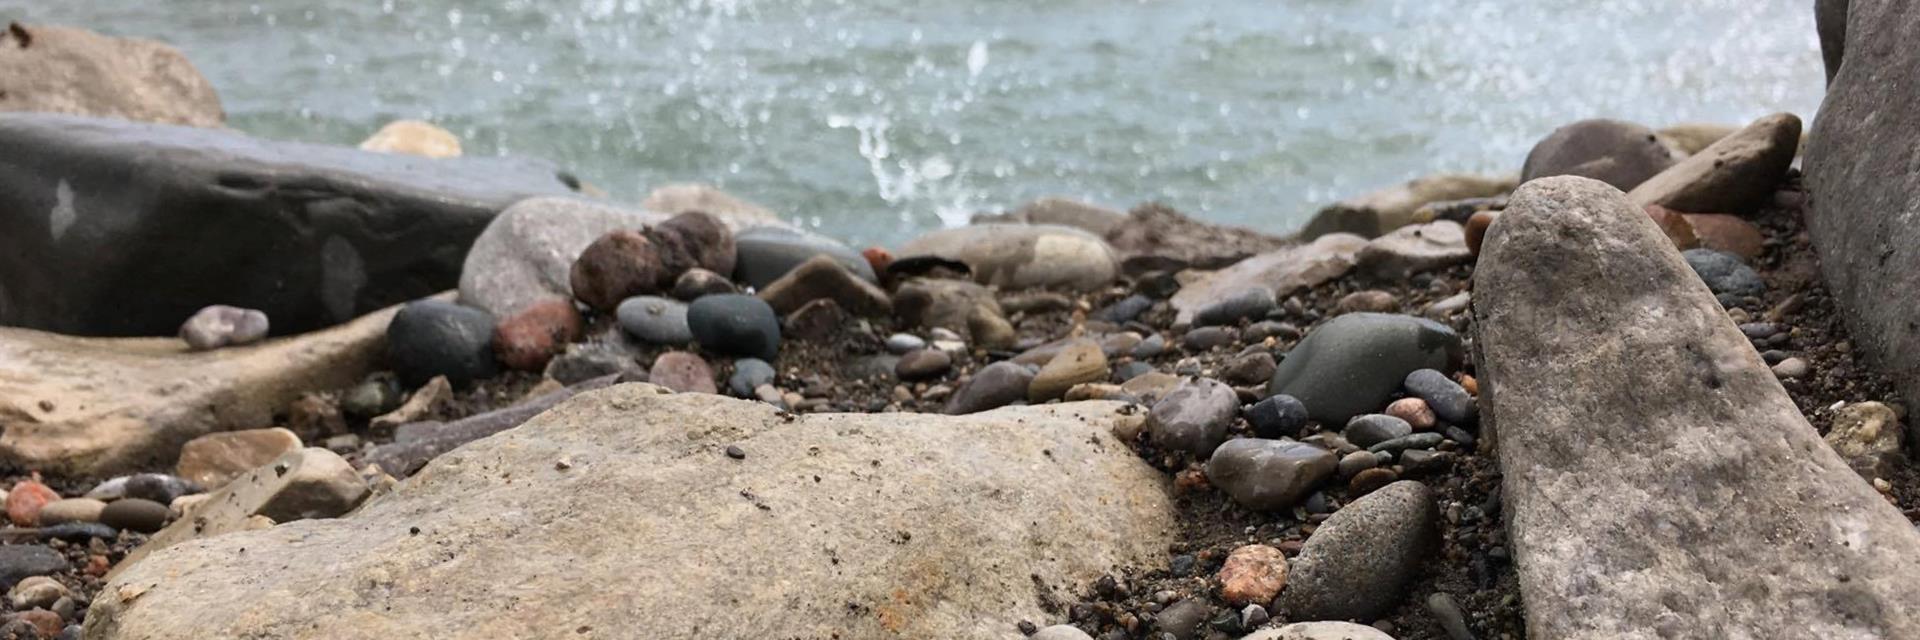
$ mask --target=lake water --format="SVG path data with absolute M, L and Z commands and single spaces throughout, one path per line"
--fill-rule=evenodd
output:
M 1277 231 L 1295 228 L 1320 205 L 1374 187 L 1436 171 L 1514 172 L 1533 141 L 1568 120 L 1607 115 L 1657 126 L 1686 121 L 1739 122 L 1780 109 L 1811 117 L 1824 83 L 1808 0 L 1187 0 L 511 0 L 489 3 L 458 0 L 0 0 L 0 18 L 73 24 L 109 33 L 163 39 L 181 48 L 220 91 L 234 128 L 267 137 L 353 144 L 392 118 L 427 118 L 460 134 L 469 154 L 527 154 L 553 159 L 622 200 L 636 202 L 653 186 L 676 181 L 708 181 L 854 243 L 892 243 L 983 210 L 1001 210 L 1041 195 L 1069 195 L 1120 208 L 1155 198 L 1201 217 Z

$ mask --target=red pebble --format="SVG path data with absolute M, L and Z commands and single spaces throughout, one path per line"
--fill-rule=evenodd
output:
M 880 247 L 870 247 L 861 252 L 876 274 L 884 274 L 887 268 L 894 260 L 893 256 L 886 250 Z
M 564 351 L 568 343 L 578 339 L 584 330 L 583 320 L 570 301 L 551 299 L 531 306 L 500 323 L 495 329 L 494 344 L 497 356 L 508 368 L 525 371 L 540 371 L 552 357 Z
M 37 526 L 40 512 L 45 505 L 61 498 L 57 493 L 42 483 L 31 480 L 25 480 L 16 484 L 7 495 L 5 503 L 8 518 L 14 525 L 22 527 Z

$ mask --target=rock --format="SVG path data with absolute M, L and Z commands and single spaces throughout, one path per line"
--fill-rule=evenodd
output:
M 332 452 L 317 448 L 307 448 L 288 453 L 272 463 L 254 470 L 212 493 L 191 518 L 178 520 L 153 535 L 146 543 L 127 555 L 108 575 L 109 580 L 154 553 L 184 542 L 259 528 L 260 524 L 286 523 L 304 519 L 337 517 L 357 506 L 368 494 L 367 486 L 350 464 Z
M 1794 379 L 1806 377 L 1810 372 L 1810 365 L 1806 360 L 1796 357 L 1790 357 L 1772 366 L 1771 370 L 1776 377 L 1783 379 Z
M 1441 433 L 1425 432 L 1400 436 L 1368 446 L 1368 451 L 1397 454 L 1405 450 L 1422 449 L 1431 449 L 1442 443 L 1447 437 Z
M 676 274 L 669 271 L 653 241 L 638 230 L 613 230 L 590 243 L 580 254 L 570 270 L 569 283 L 575 297 L 592 309 L 603 312 L 612 311 L 622 301 L 634 296 L 660 292 Z
M 510 406 L 435 426 L 407 439 L 375 447 L 361 459 L 363 465 L 377 467 L 384 473 L 403 478 L 411 475 L 432 459 L 467 443 L 516 427 L 578 393 L 612 385 L 623 376 L 610 375 L 577 383 Z M 404 427 L 397 436 L 412 431 Z
M 0 168 L 0 181 L 11 185 L 0 197 L 0 236 L 9 238 L 7 263 L 0 270 L 0 324 L 82 335 L 147 336 L 174 334 L 184 318 L 214 303 L 262 311 L 286 335 L 333 326 L 374 310 L 452 287 L 468 246 L 497 212 L 516 200 L 533 195 L 568 192 L 550 164 L 526 159 L 476 158 L 434 161 L 310 144 L 260 141 L 235 132 L 45 114 L 0 113 L 0 147 L 13 150 L 17 161 Z
M 989 289 L 972 282 L 947 279 L 915 278 L 900 285 L 894 295 L 894 310 L 904 326 L 930 329 L 942 328 L 954 331 L 965 337 L 972 337 L 975 318 L 983 314 L 1002 317 L 1002 310 Z
M 1645 211 L 1656 223 L 1677 249 L 1684 250 L 1696 248 L 1700 242 L 1690 220 L 1683 214 L 1659 205 L 1651 204 L 1644 207 Z
M 193 350 L 210 350 L 232 345 L 252 344 L 265 338 L 268 332 L 269 324 L 267 316 L 260 311 L 221 305 L 212 305 L 202 309 L 187 320 L 179 329 L 178 334 Z
M 0 111 L 44 112 L 116 118 L 125 120 L 217 128 L 223 125 L 224 112 L 215 89 L 177 49 L 154 40 L 114 37 L 70 27 L 9 23 L 7 31 L 0 38 Z
M 1217 348 L 1232 344 L 1237 337 L 1237 333 L 1226 328 L 1214 326 L 1196 328 L 1186 333 L 1182 338 L 1182 346 L 1193 352 L 1205 352 Z
M 1902 447 L 1907 432 L 1895 412 L 1885 404 L 1869 401 L 1845 405 L 1835 412 L 1829 431 L 1824 439 L 1831 448 L 1855 470 L 1868 479 L 1888 476 L 1895 465 L 1904 459 Z M 42 520 L 46 520 L 46 513 L 43 509 Z
M 1290 239 L 1269 235 L 1249 228 L 1214 224 L 1194 219 L 1160 203 L 1146 203 L 1137 207 L 1108 232 L 1100 233 L 1127 264 L 1148 260 L 1176 262 L 1186 268 L 1215 269 L 1230 265 L 1248 257 L 1275 250 L 1291 244 Z M 1129 268 L 1128 274 L 1139 274 L 1137 270 Z
M 1469 291 L 1462 291 L 1431 304 L 1424 309 L 1423 314 L 1428 318 L 1438 320 L 1443 322 L 1466 310 L 1471 302 L 1471 295 Z
M 676 300 L 653 296 L 636 296 L 625 300 L 618 305 L 615 315 L 622 330 L 640 341 L 652 344 L 675 346 L 690 344 L 694 340 L 687 318 L 687 305 Z
M 772 308 L 759 298 L 737 294 L 706 296 L 688 306 L 687 318 L 694 337 L 703 349 L 717 353 L 759 358 L 770 362 L 778 359 L 780 339 L 779 321 Z
M 1299 233 L 1302 240 L 1313 240 L 1334 233 L 1350 233 L 1366 238 L 1376 238 L 1414 222 L 1415 211 L 1430 203 L 1500 195 L 1513 189 L 1516 183 L 1513 177 L 1489 177 L 1466 174 L 1440 174 L 1417 179 L 1337 203 L 1320 210 Z
M 903 355 L 896 367 L 896 374 L 899 379 L 905 381 L 919 381 L 942 377 L 951 369 L 951 357 L 945 352 L 932 349 L 920 349 Z
M 179 477 L 158 473 L 140 473 L 127 477 L 122 487 L 123 493 L 120 497 L 145 499 L 163 504 L 168 504 L 182 496 L 201 493 L 207 490 L 203 486 Z
M 1394 640 L 1393 637 L 1370 626 L 1338 621 L 1324 621 L 1320 622 L 1298 622 L 1274 629 L 1264 630 L 1242 638 L 1241 640 Z
M 871 266 L 861 255 L 835 240 L 808 232 L 781 227 L 758 227 L 736 233 L 737 265 L 733 273 L 734 279 L 757 289 L 765 287 L 799 265 L 817 255 L 828 255 L 838 260 L 853 273 L 870 282 L 878 281 Z
M 1359 272 L 1377 280 L 1396 282 L 1404 281 L 1413 274 L 1438 270 L 1471 261 L 1472 253 L 1467 246 L 1465 229 L 1460 223 L 1443 220 L 1399 228 L 1372 241 L 1358 251 L 1355 257 L 1355 267 Z
M 107 504 L 100 514 L 100 522 L 112 527 L 144 533 L 151 533 L 161 530 L 171 516 L 171 510 L 167 505 L 147 500 L 135 498 L 127 498 Z
M 33 527 L 40 525 L 40 513 L 45 506 L 61 499 L 58 493 L 40 482 L 33 480 L 24 480 L 17 483 L 6 493 L 4 502 L 8 518 L 16 527 Z
M 1433 429 L 1437 421 L 1437 416 L 1430 406 L 1422 399 L 1415 397 L 1399 399 L 1388 405 L 1384 413 L 1388 416 L 1398 419 L 1406 423 L 1415 430 L 1423 431 Z
M 1844 57 L 1847 24 L 1851 0 L 1816 0 L 1814 11 L 1816 27 L 1826 73 L 1826 79 L 1830 90 Z
M 1243 507 L 1257 511 L 1276 511 L 1292 508 L 1336 472 L 1336 456 L 1324 449 L 1295 441 L 1241 438 L 1227 441 L 1216 449 L 1205 465 L 1207 480 Z
M 1169 637 L 1175 640 L 1195 640 L 1201 636 L 1199 628 L 1211 615 L 1211 610 L 1203 598 L 1188 598 L 1172 604 L 1160 612 L 1154 622 L 1154 630 L 1159 637 Z
M 888 337 L 885 341 L 885 345 L 889 352 L 899 355 L 903 355 L 909 352 L 926 348 L 927 344 L 925 340 L 911 334 L 897 333 Z
M 208 434 L 192 439 L 181 448 L 177 471 L 179 476 L 202 486 L 217 488 L 245 473 L 273 461 L 288 452 L 300 449 L 303 445 L 297 435 L 284 428 L 269 428 Z
M 1013 211 L 999 215 L 976 215 L 970 222 L 974 224 L 1009 223 L 1054 225 L 1078 228 L 1103 238 L 1126 221 L 1126 214 L 1092 204 L 1063 197 L 1043 197 L 1024 205 Z
M 1221 377 L 1230 383 L 1244 386 L 1259 385 L 1270 379 L 1277 366 L 1276 359 L 1269 353 L 1263 350 L 1238 356 L 1226 363 L 1221 370 Z
M 1145 295 L 1139 294 L 1134 294 L 1098 311 L 1093 314 L 1094 319 L 1107 321 L 1116 324 L 1123 324 L 1132 321 L 1151 308 L 1154 303 L 1153 299 Z
M 1077 628 L 1069 625 L 1055 625 L 1040 629 L 1027 639 L 1032 640 L 1093 640 L 1093 638 Z
M 1355 255 L 1368 241 L 1357 236 L 1342 233 L 1323 236 L 1310 243 L 1279 249 L 1251 257 L 1186 284 L 1169 300 L 1176 312 L 1176 322 L 1191 323 L 1200 308 L 1255 288 L 1269 289 L 1277 299 L 1343 276 L 1353 267 Z
M 1377 467 L 1380 463 L 1379 458 L 1369 451 L 1355 451 L 1340 457 L 1336 468 L 1339 477 L 1344 480 L 1349 480 L 1364 471 Z
M 1662 144 L 1651 130 L 1639 124 L 1607 119 L 1590 119 L 1576 122 L 1559 128 L 1543 139 L 1528 153 L 1520 180 L 1523 184 L 1542 177 L 1573 175 L 1602 181 L 1622 191 L 1630 191 L 1674 165 L 1678 159 L 1672 151 Z
M 541 197 L 514 203 L 490 223 L 474 242 L 459 276 L 460 302 L 486 310 L 498 317 L 508 317 L 535 303 L 548 299 L 574 300 L 570 270 L 588 246 L 606 234 L 618 230 L 636 230 L 665 220 L 665 216 L 628 210 L 572 197 Z
M 1473 424 L 1477 418 L 1477 405 L 1466 389 L 1439 371 L 1431 369 L 1421 369 L 1407 375 L 1402 386 L 1411 395 L 1424 401 L 1439 419 L 1452 424 Z
M 494 330 L 493 343 L 495 354 L 501 363 L 511 369 L 525 371 L 542 371 L 554 356 L 564 352 L 568 344 L 580 339 L 584 331 L 584 321 L 571 302 L 557 299 L 549 299 L 527 307 L 521 312 L 502 321 Z
M 1298 339 L 1301 335 L 1297 327 L 1287 323 L 1276 321 L 1268 320 L 1251 324 L 1242 332 L 1242 341 L 1251 344 L 1257 344 L 1270 337 L 1276 338 L 1281 341 L 1289 341 Z
M 642 203 L 642 207 L 649 211 L 672 215 L 690 212 L 701 212 L 731 221 L 737 229 L 779 223 L 779 216 L 763 206 L 737 197 L 710 185 L 698 184 L 670 184 L 653 189 Z
M 1004 406 L 1026 399 L 1035 374 L 1023 366 L 1005 361 L 987 365 L 974 374 L 971 380 L 959 389 L 945 407 L 944 412 L 951 415 L 971 414 Z
M 1380 290 L 1364 290 L 1352 293 L 1342 297 L 1337 303 L 1335 309 L 1335 314 L 1342 314 L 1358 312 L 1389 313 L 1399 310 L 1399 299 L 1389 292 Z
M 1394 611 L 1426 559 L 1439 547 L 1438 523 L 1439 511 L 1432 491 L 1418 482 L 1401 480 L 1358 499 L 1338 511 L 1315 530 L 1293 562 L 1288 588 L 1281 594 L 1279 603 L 1296 619 L 1375 619 Z
M 729 377 L 728 384 L 729 393 L 738 398 L 755 398 L 755 389 L 773 382 L 778 372 L 767 362 L 753 358 L 735 360 L 733 372 Z
M 1239 408 L 1238 397 L 1230 387 L 1213 379 L 1195 378 L 1184 382 L 1153 405 L 1148 415 L 1146 429 L 1156 446 L 1165 451 L 1182 451 L 1199 460 L 1207 458 L 1225 439 Z
M 1920 588 L 1920 533 L 1823 443 L 1728 316 L 1659 233 L 1620 193 L 1588 181 L 1561 179 L 1531 183 L 1517 191 L 1505 218 L 1488 239 L 1476 275 L 1476 357 L 1488 424 L 1496 429 L 1509 542 L 1520 567 L 1519 583 L 1532 637 L 1608 638 L 1645 633 L 1650 621 L 1669 637 L 1822 637 L 1838 630 L 1870 629 L 1887 637 L 1920 636 L 1920 620 L 1903 613 L 1911 594 Z
M 1399 479 L 1398 475 L 1393 469 L 1376 467 L 1357 472 L 1350 480 L 1347 490 L 1349 499 L 1357 499 L 1389 485 Z
M 1257 437 L 1271 439 L 1301 437 L 1309 419 L 1307 410 L 1303 403 L 1291 396 L 1282 394 L 1270 396 L 1249 406 L 1245 412 L 1247 420 Z
M 681 274 L 675 281 L 671 294 L 673 298 L 683 301 L 691 301 L 707 295 L 738 293 L 737 289 L 727 277 L 702 268 L 692 268 Z
M 365 419 L 390 412 L 398 408 L 403 401 L 405 391 L 393 375 L 381 373 L 370 377 L 351 388 L 341 397 L 340 408 L 345 414 L 358 418 Z
M 1367 414 L 1353 417 L 1347 424 L 1343 432 L 1344 437 L 1354 445 L 1365 448 L 1384 442 L 1412 434 L 1414 429 L 1409 423 L 1393 416 L 1381 414 Z
M 719 393 L 714 381 L 714 373 L 705 360 L 694 354 L 680 351 L 669 351 L 656 358 L 649 373 L 649 382 L 677 392 L 715 394 Z
M 1143 360 L 1157 357 L 1165 353 L 1167 346 L 1165 336 L 1156 333 L 1145 338 L 1133 349 L 1132 356 L 1138 360 Z
M 637 377 L 644 380 L 646 371 L 631 353 L 616 345 L 601 343 L 577 343 L 568 346 L 567 351 L 553 359 L 548 365 L 544 373 L 545 377 L 567 386 L 606 376 L 618 376 L 624 379 Z
M 1090 291 L 1111 283 L 1119 273 L 1118 259 L 1112 248 L 1101 238 L 1077 229 L 1048 225 L 1015 225 L 989 224 L 936 230 L 907 243 L 897 254 L 901 260 L 924 256 L 931 256 L 965 263 L 971 268 L 974 279 L 982 284 L 1009 289 L 1050 288 Z
M 669 278 L 658 285 L 664 290 L 671 288 L 679 276 L 693 269 L 701 269 L 718 273 L 732 273 L 737 264 L 737 247 L 728 219 L 701 211 L 685 211 L 677 214 L 647 229 L 645 233 L 656 247 Z
M 1464 228 L 1465 241 L 1470 253 L 1476 256 L 1479 254 L 1484 237 L 1488 229 L 1498 217 L 1501 211 L 1480 211 L 1473 214 L 1468 220 Z
M 373 418 L 369 421 L 369 428 L 386 432 L 403 423 L 419 420 L 448 403 L 453 395 L 450 383 L 445 376 L 436 376 L 410 394 L 406 402 L 393 411 Z
M 1715 295 L 1741 297 L 1762 295 L 1766 289 L 1765 283 L 1756 271 L 1742 262 L 1738 256 L 1707 249 L 1693 249 L 1682 253 L 1683 259 Z
M 75 338 L 0 327 L 0 457 L 27 468 L 95 477 L 139 466 L 171 464 L 181 442 L 206 433 L 271 424 L 286 405 L 310 390 L 344 388 L 361 379 L 384 350 L 383 333 L 394 311 L 388 310 L 333 329 L 241 347 L 205 352 L 185 352 L 172 340 Z
M 893 310 L 892 303 L 885 291 L 852 272 L 831 255 L 817 255 L 802 263 L 762 289 L 758 295 L 778 313 L 786 314 L 813 300 L 830 299 L 846 310 L 860 316 L 890 316 Z
M 1690 156 L 1699 153 L 1713 144 L 1739 131 L 1741 127 L 1717 123 L 1684 123 L 1659 129 L 1656 134 L 1662 143 L 1681 156 Z
M 47 503 L 42 507 L 37 515 L 37 520 L 40 525 L 54 525 L 72 522 L 98 522 L 102 511 L 108 504 L 100 500 L 89 498 L 68 498 L 55 500 Z
M 1107 359 L 1097 343 L 1089 340 L 1077 340 L 1065 346 L 1034 375 L 1028 386 L 1027 400 L 1036 404 L 1061 397 L 1072 386 L 1082 383 L 1105 381 L 1110 375 Z
M 1797 154 L 1801 133 L 1801 120 L 1792 114 L 1780 113 L 1764 117 L 1640 184 L 1628 193 L 1629 200 L 1639 205 L 1658 205 L 1684 212 L 1707 212 L 1750 213 L 1769 200 Z
M 1243 320 L 1251 320 L 1263 318 L 1275 307 L 1276 302 L 1272 291 L 1264 287 L 1255 287 L 1230 296 L 1200 308 L 1194 313 L 1193 324 L 1197 326 L 1222 325 L 1231 325 Z
M 1327 321 L 1302 340 L 1280 364 L 1268 388 L 1270 394 L 1288 394 L 1303 402 L 1314 419 L 1324 424 L 1344 424 L 1353 416 L 1382 408 L 1410 373 L 1420 369 L 1448 369 L 1463 358 L 1461 338 L 1450 329 L 1432 321 L 1411 316 L 1353 312 Z
M 52 607 L 54 603 L 62 598 L 71 596 L 71 592 L 65 585 L 54 579 L 44 576 L 32 576 L 22 580 L 8 592 L 8 598 L 15 610 L 23 610 Z
M 1139 400 L 1142 404 L 1151 405 L 1156 403 L 1181 385 L 1183 380 L 1176 375 L 1154 371 L 1150 370 L 1127 379 L 1121 384 L 1122 392 Z
M 784 417 L 766 404 L 708 396 L 664 395 L 645 385 L 621 385 L 577 398 L 517 429 L 471 444 L 344 519 L 298 523 L 177 546 L 132 565 L 107 584 L 87 617 L 91 637 L 245 637 L 293 627 L 326 637 L 500 638 L 552 636 L 557 612 L 591 610 L 609 617 L 569 620 L 562 627 L 622 628 L 614 620 L 644 620 L 663 637 L 754 637 L 769 633 L 808 636 L 1004 639 L 1018 620 L 1046 618 L 1043 602 L 1064 601 L 1111 568 L 1161 561 L 1177 527 L 1162 476 L 1105 432 L 1122 405 L 1093 403 L 1004 411 L 972 418 L 895 414 Z M 364 599 L 368 576 L 387 576 L 379 603 Z M 241 576 L 271 575 L 288 590 L 262 589 Z M 581 539 L 607 542 L 604 553 L 581 555 Z M 729 444 L 750 452 L 743 462 L 719 457 Z M 505 580 L 522 586 L 513 594 L 479 587 Z M 720 566 L 751 567 L 758 578 L 748 581 Z M 817 584 L 809 590 L 767 590 L 767 584 Z M 573 454 L 575 467 L 555 470 L 555 459 Z M 447 562 L 448 558 L 491 558 L 488 562 Z M 825 469 L 860 470 L 856 477 Z
M 465 387 L 476 381 L 491 378 L 498 373 L 492 345 L 494 319 L 484 311 L 458 305 L 438 299 L 426 299 L 409 303 L 400 309 L 386 329 L 388 360 L 404 383 L 417 386 L 436 376 L 444 376 L 456 386 Z
M 808 341 L 827 339 L 839 332 L 844 331 L 851 319 L 839 304 L 830 299 L 817 299 L 803 305 L 782 320 L 783 335 L 789 339 Z
M 459 139 L 451 132 L 427 122 L 416 120 L 397 120 L 387 124 L 358 145 L 360 149 L 368 151 L 403 154 L 431 158 L 454 158 L 463 155 Z
M 0 588 L 11 588 L 26 578 L 49 575 L 67 570 L 70 566 L 64 555 L 41 545 L 9 544 L 0 547 Z
M 1254 544 L 1238 547 L 1229 554 L 1217 576 L 1221 584 L 1221 597 L 1229 603 L 1238 606 L 1270 603 L 1286 584 L 1287 574 L 1287 560 L 1280 550 L 1270 546 Z
M 1684 218 L 1690 225 L 1701 247 L 1738 256 L 1747 261 L 1757 259 L 1764 251 L 1765 237 L 1754 224 L 1736 216 L 1724 214 L 1685 214 Z

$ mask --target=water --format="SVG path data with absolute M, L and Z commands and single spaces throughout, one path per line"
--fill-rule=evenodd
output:
M 709 181 L 853 243 L 886 243 L 1045 195 L 1067 195 L 1122 208 L 1153 198 L 1208 219 L 1278 231 L 1296 228 L 1319 204 L 1434 171 L 1513 172 L 1534 140 L 1568 120 L 1605 115 L 1660 125 L 1688 121 L 1739 122 L 1780 109 L 1811 117 L 1824 85 L 1809 2 L 1802 0 L 1189 0 L 508 0 L 494 4 L 456 0 L 0 0 L 0 18 L 75 24 L 110 33 L 162 39 L 181 47 L 221 92 L 232 127 L 266 137 L 353 144 L 397 117 L 430 119 L 458 133 L 470 154 L 528 154 L 554 159 L 624 201 L 637 202 L 652 186 L 679 181 Z

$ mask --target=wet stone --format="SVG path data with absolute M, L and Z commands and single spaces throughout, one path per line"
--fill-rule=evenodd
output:
M 1290 396 L 1282 394 L 1271 396 L 1253 404 L 1246 411 L 1246 417 L 1258 437 L 1272 439 L 1301 436 L 1309 421 L 1307 409 L 1300 401 Z

